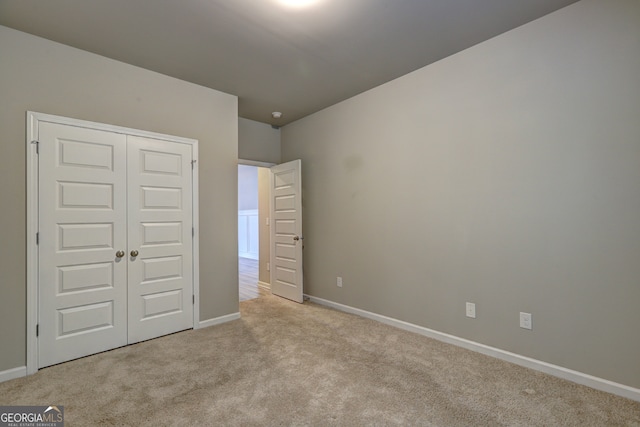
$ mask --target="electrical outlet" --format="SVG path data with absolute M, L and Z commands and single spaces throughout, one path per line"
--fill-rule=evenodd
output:
M 337 277 L 336 283 L 338 287 L 342 287 L 343 286 L 343 282 L 342 277 Z
M 267 271 L 270 271 L 270 263 L 268 262 L 267 261 L 266 266 Z
M 476 310 L 475 303 L 467 302 L 466 305 L 466 316 L 470 318 L 476 318 Z
M 532 316 L 530 313 L 520 312 L 520 327 L 525 329 L 532 330 Z

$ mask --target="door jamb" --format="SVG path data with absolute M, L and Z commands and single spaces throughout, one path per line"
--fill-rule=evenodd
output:
M 30 375 L 38 372 L 38 339 L 36 333 L 36 329 L 38 322 L 38 288 L 39 284 L 38 271 L 38 246 L 36 240 L 36 234 L 38 230 L 39 195 L 38 180 L 39 176 L 38 141 L 38 126 L 40 122 L 47 122 L 150 138 L 171 142 L 189 144 L 192 148 L 192 225 L 194 229 L 192 241 L 193 275 L 193 328 L 198 330 L 200 321 L 199 280 L 199 225 L 198 140 L 112 125 L 41 113 L 30 111 L 26 111 L 26 178 L 27 184 L 26 211 L 26 231 L 27 235 L 26 244 L 26 261 L 27 267 L 26 271 L 27 287 L 26 298 L 26 374 Z

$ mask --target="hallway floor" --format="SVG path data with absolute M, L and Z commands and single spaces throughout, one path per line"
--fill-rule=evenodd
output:
M 239 257 L 239 297 L 240 301 L 244 301 L 257 298 L 263 293 L 269 293 L 258 286 L 259 276 L 259 261 L 247 258 Z

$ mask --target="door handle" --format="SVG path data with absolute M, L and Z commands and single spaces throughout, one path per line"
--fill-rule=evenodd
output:
M 296 235 L 296 236 L 293 237 L 293 240 L 296 241 L 303 240 L 303 237 L 300 237 Z
M 121 258 L 124 257 L 125 253 L 125 252 L 121 250 L 116 252 L 116 256 L 117 258 Z
M 137 250 L 132 250 L 130 253 L 131 257 L 137 257 L 139 253 Z

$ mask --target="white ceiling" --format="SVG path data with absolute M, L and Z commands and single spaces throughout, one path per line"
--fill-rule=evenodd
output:
M 305 8 L 292 8 L 282 5 L 281 0 L 0 0 L 0 24 L 108 57 L 239 96 L 239 116 L 267 123 L 283 125 L 417 69 L 568 5 L 577 0 L 317 0 L 316 4 Z M 283 111 L 282 119 L 272 119 L 271 111 Z

